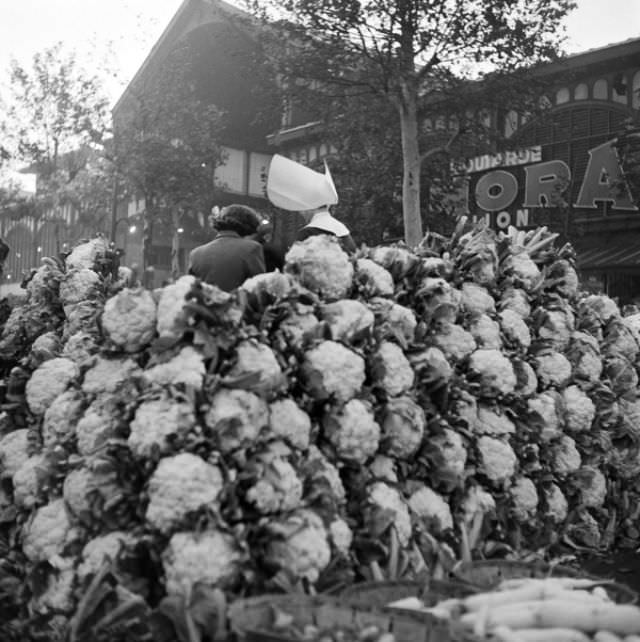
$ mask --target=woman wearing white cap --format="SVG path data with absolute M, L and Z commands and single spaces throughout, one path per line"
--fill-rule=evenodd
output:
M 322 174 L 296 162 L 277 154 L 272 158 L 267 181 L 267 195 L 272 204 L 284 210 L 301 212 L 307 223 L 297 234 L 297 240 L 302 240 L 316 234 L 328 234 L 337 236 L 346 251 L 355 251 L 356 246 L 347 227 L 330 214 L 329 207 L 338 203 L 338 196 L 328 168 L 325 162 L 325 173 Z

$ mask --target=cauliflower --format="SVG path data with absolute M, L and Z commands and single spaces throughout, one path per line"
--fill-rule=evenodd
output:
M 46 459 L 44 455 L 33 455 L 27 459 L 13 475 L 13 491 L 15 504 L 24 508 L 32 508 L 37 503 L 41 493 L 43 484 L 48 475 Z
M 98 259 L 104 257 L 108 250 L 107 240 L 101 237 L 97 237 L 86 242 L 80 244 L 73 248 L 72 252 L 65 258 L 65 266 L 68 272 L 75 269 L 93 269 Z
M 597 520 L 586 510 L 582 510 L 572 520 L 567 529 L 567 535 L 578 543 L 583 545 L 591 549 L 598 549 L 601 543 L 601 532 Z
M 306 461 L 304 465 L 304 477 L 309 484 L 313 485 L 319 483 L 327 488 L 338 505 L 345 502 L 346 496 L 345 489 L 338 470 L 323 454 L 316 446 L 311 445 L 308 452 Z
M 331 551 L 327 532 L 320 516 L 310 510 L 302 509 L 281 520 L 269 524 L 268 529 L 275 537 L 271 538 L 267 546 L 267 560 L 274 566 L 283 569 L 296 579 L 305 578 L 312 583 L 317 581 L 321 573 L 328 565 L 331 559 Z
M 477 415 L 478 404 L 476 398 L 468 392 L 462 389 L 455 390 L 455 396 L 452 400 L 450 406 L 451 415 L 457 420 L 461 420 L 467 429 L 474 431 L 476 429 L 478 420 Z
M 485 404 L 478 404 L 477 409 L 477 419 L 473 427 L 474 432 L 496 436 L 514 434 L 516 431 L 516 426 L 507 415 L 500 407 L 489 406 Z
M 411 539 L 412 533 L 412 528 L 410 515 L 408 507 L 401 495 L 396 489 L 384 482 L 374 482 L 368 489 L 368 501 L 372 514 L 369 522 L 372 523 L 376 519 L 376 515 L 380 515 L 388 520 L 389 525 L 393 525 L 396 530 L 399 542 L 403 547 L 408 545 Z
M 405 248 L 390 246 L 379 246 L 369 250 L 369 258 L 376 262 L 390 272 L 396 281 L 403 279 L 415 265 L 419 264 L 419 260 L 417 256 Z
M 371 407 L 368 403 L 357 399 L 352 399 L 343 406 L 334 409 L 323 417 L 323 424 L 325 435 L 335 448 L 338 456 L 342 459 L 362 464 L 377 451 L 380 437 L 380 427 L 375 421 Z
M 512 362 L 517 381 L 515 392 L 522 398 L 533 395 L 538 390 L 538 382 L 537 377 L 533 368 L 528 362 L 521 359 L 513 359 Z
M 552 483 L 544 492 L 546 505 L 546 513 L 554 523 L 561 523 L 567 518 L 568 512 L 568 502 L 561 490 L 557 485 Z
M 294 277 L 305 287 L 330 301 L 345 298 L 352 286 L 354 270 L 348 256 L 341 248 L 336 238 L 324 234 L 311 236 L 303 241 L 295 243 L 286 254 L 284 271 Z
M 393 296 L 394 292 L 394 283 L 391 274 L 382 266 L 370 259 L 364 258 L 360 258 L 356 260 L 356 281 L 360 283 L 368 296 Z
M 36 367 L 46 360 L 54 358 L 60 355 L 62 345 L 57 333 L 52 330 L 41 335 L 34 340 L 31 346 L 31 360 Z
M 213 397 L 205 417 L 206 424 L 216 434 L 220 450 L 224 453 L 254 445 L 262 430 L 269 426 L 269 409 L 267 403 L 254 393 L 245 390 L 225 389 L 220 389 Z
M 155 448 L 161 453 L 166 452 L 168 448 L 167 438 L 171 435 L 185 435 L 195 426 L 196 422 L 193 407 L 187 402 L 163 398 L 146 400 L 136 409 L 135 415 L 130 425 L 130 434 L 128 438 L 128 444 L 133 453 L 138 457 L 150 457 Z
M 505 337 L 508 343 L 519 348 L 528 349 L 531 344 L 531 336 L 529 328 L 521 316 L 516 312 L 510 309 L 505 309 L 499 313 L 500 326 Z
M 144 379 L 147 383 L 167 386 L 181 384 L 199 390 L 202 386 L 206 372 L 203 353 L 192 346 L 183 346 L 179 352 L 169 359 L 147 367 L 142 374 Z
M 29 430 L 25 428 L 12 431 L 3 436 L 0 440 L 0 478 L 12 478 L 18 471 L 28 460 L 30 456 L 30 452 Z
M 562 395 L 564 403 L 564 422 L 567 429 L 572 432 L 584 432 L 590 430 L 596 415 L 596 410 L 595 405 L 588 395 L 575 385 L 570 385 L 562 391 Z
M 48 561 L 57 556 L 61 555 L 68 541 L 71 531 L 71 527 L 64 500 L 60 497 L 37 509 L 30 519 L 23 528 L 22 535 L 22 549 L 27 558 L 33 562 Z
M 70 335 L 67 339 L 64 345 L 60 356 L 69 359 L 79 365 L 82 365 L 92 358 L 99 350 L 97 334 L 87 332 L 83 330 Z
M 184 452 L 171 457 L 161 459 L 148 484 L 149 502 L 146 513 L 146 520 L 155 528 L 164 533 L 168 532 L 175 526 L 190 512 L 205 507 L 216 507 L 218 496 L 223 487 L 222 473 L 217 467 L 206 462 L 199 456 Z
M 59 294 L 61 301 L 64 305 L 79 303 L 83 301 L 100 298 L 101 292 L 101 278 L 95 271 L 89 268 L 75 268 L 67 271 L 60 283 Z
M 549 266 L 545 285 L 554 287 L 564 298 L 571 299 L 577 296 L 579 292 L 579 279 L 576 271 L 572 265 L 565 259 L 558 259 Z
M 67 390 L 55 398 L 49 407 L 45 410 L 42 428 L 42 436 L 45 447 L 50 447 L 56 444 L 63 443 L 75 436 L 77 422 L 82 414 L 84 406 L 84 397 L 78 390 Z
M 86 466 L 71 471 L 64 480 L 63 489 L 63 497 L 70 512 L 83 522 L 88 522 L 91 517 L 91 509 L 96 497 L 100 498 L 102 502 L 106 503 L 122 491 L 118 485 L 116 472 L 107 466 L 104 471 L 102 462 L 96 461 L 89 461 Z
M 639 381 L 638 374 L 632 362 L 623 355 L 609 355 L 604 359 L 603 366 L 603 374 L 610 382 L 612 391 L 618 396 L 630 393 L 635 394 Z
M 566 355 L 572 365 L 573 369 L 574 377 L 585 380 L 590 382 L 594 382 L 600 379 L 603 367 L 598 341 L 590 335 L 582 332 L 574 332 L 571 336 L 568 350 Z
M 621 424 L 628 434 L 636 438 L 640 435 L 640 399 L 637 398 L 630 400 L 623 398 L 618 399 L 618 404 L 621 414 Z M 594 417 L 595 415 L 595 406 L 594 408 Z
M 537 332 L 539 338 L 543 340 L 552 348 L 557 351 L 562 352 L 566 351 L 571 339 L 572 334 L 575 329 L 575 321 L 573 313 L 570 308 L 555 310 L 546 310 L 542 313 Z
M 308 338 L 313 338 L 314 334 L 319 326 L 320 322 L 313 312 L 313 307 L 303 305 L 298 303 L 288 315 L 280 323 L 279 327 L 288 343 L 294 347 L 299 349 L 303 347 Z
M 263 461 L 260 467 L 260 479 L 247 491 L 246 498 L 249 503 L 253 504 L 261 514 L 268 514 L 283 511 L 289 511 L 297 508 L 301 505 L 303 486 L 292 465 L 284 459 L 274 457 L 267 461 Z
M 462 310 L 466 313 L 473 316 L 492 314 L 495 312 L 495 302 L 493 298 L 486 288 L 474 282 L 464 282 L 461 287 L 461 298 L 460 302 Z
M 321 306 L 321 317 L 328 324 L 331 337 L 334 341 L 352 342 L 361 337 L 373 327 L 374 323 L 374 314 L 369 308 L 359 301 L 351 299 L 344 299 Z
M 580 490 L 580 498 L 583 506 L 589 508 L 601 508 L 605 503 L 607 492 L 607 481 L 605 476 L 598 468 L 591 466 L 584 466 L 576 473 L 576 482 Z
M 473 523 L 474 519 L 477 514 L 486 514 L 496 510 L 496 504 L 493 495 L 483 489 L 481 486 L 473 485 L 467 491 L 461 503 L 465 523 L 468 527 Z
M 168 595 L 180 595 L 188 599 L 195 584 L 200 582 L 207 585 L 224 587 L 235 580 L 240 571 L 244 556 L 238 549 L 233 536 L 218 530 L 207 530 L 199 532 L 180 532 L 173 535 L 161 557 L 166 579 L 166 590 Z
M 287 383 L 274 352 L 267 344 L 247 340 L 239 343 L 236 348 L 237 361 L 229 373 L 229 377 L 241 377 L 255 373 L 257 379 L 241 387 L 264 396 L 271 396 L 286 387 Z
M 636 360 L 640 349 L 638 338 L 638 333 L 629 327 L 624 323 L 624 319 L 619 320 L 615 319 L 606 325 L 603 350 L 605 354 L 612 355 L 620 355 L 625 357 L 632 362 Z
M 86 331 L 94 333 L 99 332 L 99 320 L 102 309 L 101 305 L 94 301 L 90 300 L 67 305 L 63 309 L 66 317 L 66 322 L 64 326 L 63 335 L 66 338 L 80 331 Z
M 515 473 L 517 462 L 517 458 L 511 446 L 507 442 L 488 436 L 481 436 L 476 443 L 479 452 L 480 458 L 479 472 L 483 473 L 489 480 L 497 484 L 501 484 L 509 480 Z
M 142 288 L 125 288 L 106 301 L 101 320 L 102 328 L 109 340 L 124 351 L 133 353 L 138 351 L 150 343 L 155 334 L 156 326 L 156 304 L 151 293 L 147 290 Z
M 350 549 L 353 539 L 353 534 L 347 523 L 342 518 L 336 518 L 329 524 L 329 534 L 330 540 L 337 552 L 345 556 L 349 554 Z
M 88 394 L 100 394 L 106 392 L 114 392 L 126 382 L 132 379 L 142 371 L 133 359 L 129 358 L 123 359 L 119 358 L 111 359 L 101 357 L 97 357 L 90 368 L 85 372 L 81 387 L 83 391 Z
M 279 300 L 288 296 L 294 290 L 294 284 L 291 277 L 278 271 L 259 274 L 245 280 L 240 289 L 257 296 L 265 294 L 275 300 Z
M 416 353 L 412 353 L 408 355 L 409 362 L 418 376 L 420 382 L 424 384 L 432 384 L 436 387 L 449 381 L 453 374 L 453 369 L 446 358 L 442 350 L 436 347 L 430 347 Z
M 472 334 L 466 331 L 462 326 L 446 321 L 442 321 L 437 324 L 436 331 L 431 335 L 430 340 L 432 344 L 440 349 L 448 360 L 453 361 L 459 361 L 469 356 L 477 347 L 476 342 Z
M 582 298 L 578 305 L 578 315 L 582 326 L 586 320 L 590 318 L 596 321 L 599 325 L 604 325 L 613 319 L 621 319 L 621 314 L 619 308 L 615 301 L 603 294 L 593 294 Z
M 160 338 L 169 343 L 179 341 L 188 327 L 189 317 L 184 308 L 187 296 L 196 282 L 195 276 L 185 274 L 173 283 L 168 285 L 161 290 L 157 308 L 157 317 L 156 330 Z
M 452 488 L 462 485 L 465 477 L 465 467 L 467 460 L 467 452 L 460 434 L 449 428 L 445 428 L 441 433 L 431 436 L 427 441 L 425 453 L 439 482 L 443 483 Z
M 547 387 L 549 386 L 562 387 L 567 384 L 571 377 L 572 373 L 571 364 L 563 354 L 554 351 L 550 351 L 536 356 L 533 361 L 538 380 L 542 386 Z
M 517 314 L 524 319 L 529 318 L 531 311 L 531 307 L 527 293 L 521 289 L 513 287 L 508 287 L 502 292 L 499 304 L 499 310 L 504 311 L 508 310 Z
M 114 562 L 122 550 L 135 546 L 135 537 L 130 533 L 119 531 L 115 531 L 102 535 L 88 541 L 82 550 L 81 561 L 77 569 L 77 576 L 82 583 L 89 575 L 93 575 L 99 572 L 106 560 Z
M 400 459 L 410 459 L 421 446 L 426 426 L 426 419 L 423 409 L 409 397 L 402 396 L 389 399 L 384 408 L 381 423 L 383 441 L 385 446 L 384 450 L 392 457 Z
M 525 251 L 521 251 L 514 254 L 510 254 L 504 261 L 501 266 L 503 273 L 511 277 L 515 285 L 521 287 L 527 292 L 534 292 L 543 281 L 543 276 L 536 264 Z
M 61 558 L 56 562 L 56 567 L 50 570 L 46 577 L 46 586 L 43 591 L 33 595 L 30 604 L 30 608 L 36 613 L 45 615 L 54 612 L 70 614 L 73 610 L 75 605 L 75 599 L 73 593 L 75 586 L 76 575 L 73 560 L 68 558 Z
M 80 372 L 77 364 L 67 358 L 59 357 L 44 362 L 35 370 L 26 385 L 26 399 L 30 409 L 34 414 L 42 415 L 54 400 L 75 380 L 79 377 Z
M 426 276 L 419 285 L 415 294 L 416 297 L 422 300 L 423 314 L 424 320 L 428 323 L 435 319 L 441 322 L 454 323 L 460 308 L 461 298 L 461 292 L 442 277 L 434 277 Z
M 540 429 L 539 434 L 541 441 L 547 442 L 561 435 L 561 417 L 559 411 L 560 400 L 557 394 L 550 391 L 546 391 L 527 400 L 528 411 L 536 416 L 534 419 L 539 425 Z
M 472 353 L 469 362 L 469 371 L 478 377 L 479 389 L 480 395 L 486 397 L 495 397 L 508 394 L 514 391 L 517 381 L 512 365 L 509 359 L 497 350 L 479 349 Z
M 537 491 L 534 483 L 527 477 L 520 477 L 514 483 L 509 490 L 512 502 L 512 511 L 515 518 L 521 522 L 525 522 L 535 515 L 538 505 L 539 500 Z
M 453 528 L 453 520 L 450 508 L 447 502 L 442 496 L 426 486 L 424 486 L 414 491 L 410 496 L 408 500 L 408 504 L 411 511 L 422 525 L 427 532 L 441 533 L 446 530 Z
M 397 396 L 409 390 L 412 386 L 414 382 L 414 372 L 409 362 L 405 356 L 402 350 L 397 344 L 387 341 L 383 341 L 379 346 L 372 358 L 371 367 L 371 374 L 374 381 L 385 391 L 388 396 Z
M 378 297 L 374 297 L 367 303 L 375 315 L 375 326 L 378 332 L 381 337 L 392 337 L 401 342 L 403 346 L 410 343 L 414 340 L 417 321 L 414 313 L 411 309 L 398 304 L 388 299 Z
M 341 344 L 331 341 L 324 341 L 306 353 L 301 373 L 311 395 L 317 399 L 326 399 L 333 396 L 340 401 L 347 401 L 356 395 L 360 390 L 365 380 L 365 363 L 362 357 Z
M 117 410 L 117 399 L 108 394 L 98 396 L 89 406 L 77 422 L 75 429 L 77 449 L 80 454 L 85 456 L 93 454 L 96 450 L 106 444 L 109 439 L 116 437 L 118 428 L 118 420 L 115 414 Z
M 301 450 L 305 450 L 309 447 L 311 428 L 311 421 L 309 415 L 303 410 L 291 399 L 285 398 L 271 403 L 269 407 L 269 422 L 270 432 L 275 436 L 283 439 L 292 446 Z
M 500 350 L 502 343 L 500 332 L 500 327 L 498 323 L 485 314 L 481 314 L 473 318 L 469 325 L 469 331 L 473 337 L 478 347 L 488 349 L 493 349 Z
M 395 464 L 395 460 L 390 457 L 377 454 L 368 467 L 373 479 L 393 483 L 398 483 L 398 478 Z

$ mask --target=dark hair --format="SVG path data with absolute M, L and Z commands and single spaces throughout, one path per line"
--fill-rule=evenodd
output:
M 237 233 L 241 236 L 247 236 L 255 234 L 261 222 L 260 216 L 250 207 L 238 204 L 234 204 L 224 208 L 219 219 L 214 224 L 216 229 L 220 231 L 232 231 Z

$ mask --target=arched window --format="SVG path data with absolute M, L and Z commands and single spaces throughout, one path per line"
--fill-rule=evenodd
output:
M 606 79 L 600 79 L 595 82 L 593 89 L 593 95 L 594 99 L 601 100 L 608 100 L 608 84 Z
M 570 98 L 570 91 L 568 87 L 564 87 L 559 89 L 556 93 L 556 104 L 558 105 L 563 104 L 569 102 Z
M 574 92 L 574 100 L 584 100 L 588 99 L 589 94 L 588 87 L 586 83 L 581 83 L 575 87 Z

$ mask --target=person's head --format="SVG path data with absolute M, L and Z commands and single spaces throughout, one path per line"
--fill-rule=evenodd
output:
M 255 233 L 252 237 L 255 240 L 263 244 L 272 242 L 273 232 L 273 226 L 267 219 L 263 219 Z
M 262 220 L 260 216 L 251 208 L 247 206 L 238 204 L 234 204 L 223 208 L 218 219 L 215 221 L 215 228 L 219 231 L 232 231 L 244 237 L 253 235 L 257 232 Z

